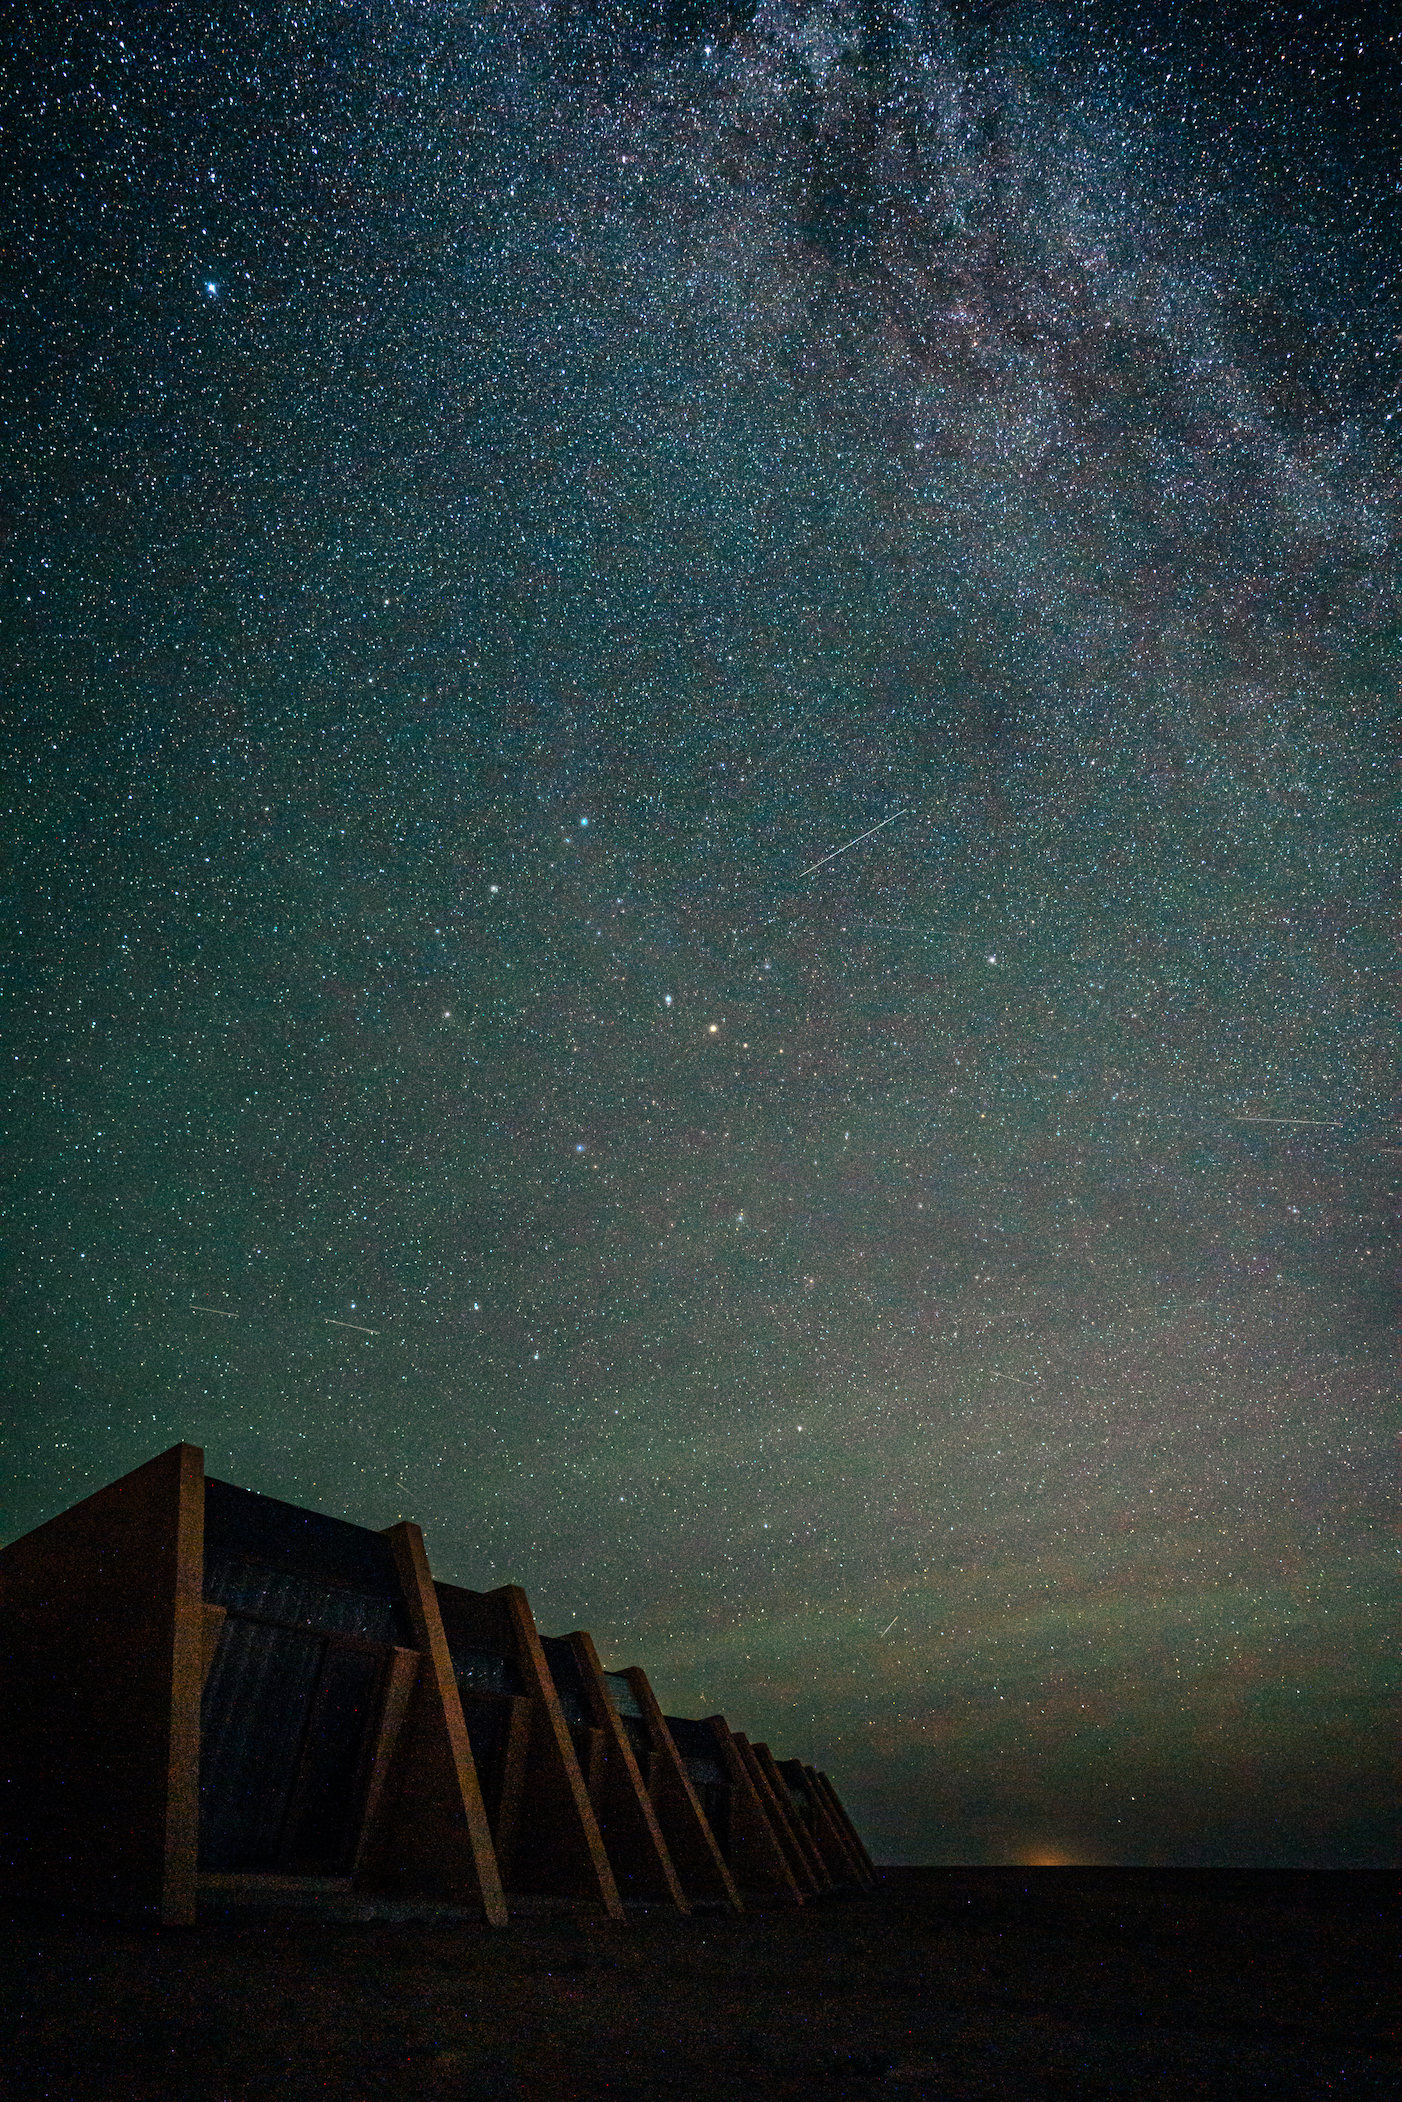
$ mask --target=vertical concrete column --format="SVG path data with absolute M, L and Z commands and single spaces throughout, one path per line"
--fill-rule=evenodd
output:
M 199 1720 L 203 1673 L 203 1453 L 181 1443 L 0 1551 L 0 1889 L 39 1901 L 172 1924 L 193 1924 L 196 1906 L 199 1803 Z

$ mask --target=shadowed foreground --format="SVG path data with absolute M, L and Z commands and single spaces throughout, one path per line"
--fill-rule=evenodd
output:
M 594 2102 L 594 2098 L 1002 2097 L 1389 2096 L 1402 2092 L 1396 2009 L 1396 1878 L 1382 1873 L 1044 1870 L 886 1870 L 879 1895 L 739 1919 L 640 1915 L 619 1926 L 562 1912 L 515 1920 L 505 1929 L 411 1918 L 343 1919 L 228 1911 L 193 1930 L 127 1931 L 7 1909 L 0 1914 L 1 2052 L 7 2095 L 20 2098 L 363 2102 L 416 2097 L 472 2102 Z

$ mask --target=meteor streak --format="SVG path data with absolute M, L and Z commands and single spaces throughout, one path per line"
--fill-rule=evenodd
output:
M 865 840 L 897 819 L 901 815 L 908 814 L 908 810 L 903 809 L 896 812 L 867 831 L 826 854 L 808 868 L 801 872 L 801 877 L 809 876 L 827 862 Z
M 1238 1112 L 1227 1112 L 1236 1121 L 1250 1121 L 1297 1126 L 1308 1126 L 1320 1128 L 1343 1128 L 1342 1120 L 1328 1120 Z

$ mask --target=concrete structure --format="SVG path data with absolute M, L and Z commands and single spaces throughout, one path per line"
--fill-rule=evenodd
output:
M 543 1638 L 519 1586 L 478 1593 L 432 1579 L 419 1528 L 404 1522 L 382 1534 L 206 1478 L 201 1451 L 181 1444 L 0 1551 L 0 1891 L 59 1905 L 173 1924 L 193 1923 L 200 1892 L 305 1884 L 462 1904 L 499 1923 L 513 1899 L 564 1898 L 621 1918 L 628 1903 L 675 1907 L 798 1904 L 835 1889 L 869 1887 L 874 1870 L 827 1777 L 730 1731 L 723 1718 L 664 1717 L 641 1667 L 605 1672 L 587 1632 Z

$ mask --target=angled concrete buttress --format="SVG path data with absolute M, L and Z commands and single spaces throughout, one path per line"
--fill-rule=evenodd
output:
M 727 1862 L 643 1668 L 628 1667 L 607 1677 L 631 1693 L 638 1738 L 637 1751 L 640 1773 L 646 1760 L 646 1780 L 657 1817 L 682 1884 L 692 1904 L 716 1906 L 737 1913 L 743 1910 L 743 1902 Z
M 691 1909 L 637 1762 L 634 1747 L 615 1700 L 611 1696 L 590 1634 L 577 1630 L 565 1638 L 575 1668 L 573 1675 L 592 1726 L 603 1734 L 603 1747 L 591 1796 L 619 1891 L 626 1901 L 670 1904 L 686 1914 Z
M 507 1916 L 497 1862 L 420 1528 L 407 1522 L 391 1527 L 385 1535 L 393 1552 L 418 1656 L 417 1674 L 392 1751 L 387 1756 L 382 1795 L 357 1856 L 353 1879 L 360 1888 L 386 1893 L 422 1895 L 480 1905 L 488 1923 L 502 1924 Z

